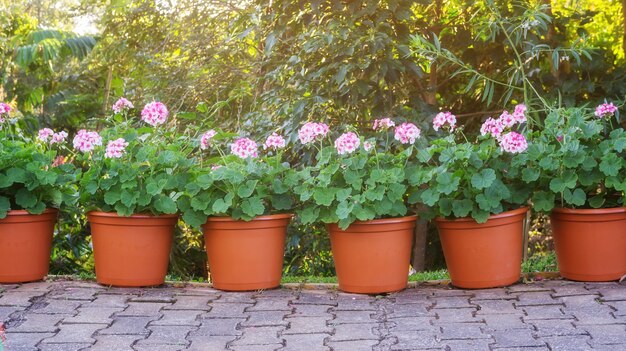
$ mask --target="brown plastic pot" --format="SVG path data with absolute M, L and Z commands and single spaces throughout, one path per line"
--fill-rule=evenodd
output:
M 284 249 L 287 227 L 293 215 L 289 214 L 277 214 L 257 217 L 250 221 L 236 220 L 229 217 L 209 217 L 203 227 L 211 280 L 214 288 L 229 291 L 244 291 L 277 288 L 281 283 Z
M 405 217 L 354 222 L 345 230 L 340 229 L 337 224 L 328 224 L 334 263 L 338 281 L 339 289 L 346 292 L 368 294 L 373 294 L 398 291 L 405 289 L 407 285 L 412 243 L 416 224 L 417 215 Z
M 6 217 L 0 220 L 0 283 L 17 283 L 41 280 L 48 274 L 53 233 L 59 210 L 53 209 L 47 209 L 41 214 L 30 214 L 24 210 L 15 210 L 9 211 Z
M 464 218 L 452 220 L 437 218 L 436 223 L 439 233 L 444 254 L 452 285 L 462 288 L 475 289 L 498 287 L 511 285 L 520 279 L 522 254 L 523 227 L 528 207 L 517 209 L 490 216 L 487 222 L 478 224 L 473 218 Z
M 551 214 L 551 222 L 558 264 L 561 276 L 568 279 L 580 281 L 610 281 L 619 279 L 626 274 L 626 207 L 598 209 L 554 209 Z
M 167 272 L 174 228 L 178 220 L 178 215 L 163 215 L 159 216 L 145 215 L 134 215 L 127 217 L 119 216 L 115 213 L 99 212 L 88 212 L 88 217 L 91 227 L 96 274 L 96 278 L 99 284 L 128 287 L 155 286 L 163 284 Z

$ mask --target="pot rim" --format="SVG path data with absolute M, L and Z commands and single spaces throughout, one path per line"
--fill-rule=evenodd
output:
M 280 214 L 276 214 L 259 216 L 255 217 L 249 221 L 245 221 L 240 219 L 234 219 L 229 216 L 210 216 L 207 218 L 207 222 L 238 222 L 242 221 L 245 222 L 260 221 L 264 221 L 282 219 L 292 219 L 295 215 L 291 213 L 282 213 Z
M 399 217 L 383 218 L 364 221 L 360 221 L 358 220 L 350 224 L 350 226 L 355 225 L 365 225 L 386 224 L 390 224 L 408 222 L 414 221 L 418 218 L 417 214 Z M 327 225 L 338 225 L 338 223 L 327 223 Z
M 46 208 L 43 213 L 37 214 L 32 214 L 30 213 L 26 210 L 10 210 L 7 212 L 7 216 L 37 216 L 52 213 L 58 213 L 59 211 L 58 209 L 54 208 Z
M 574 209 L 558 207 L 553 208 L 552 211 L 553 213 L 562 214 L 589 215 L 608 214 L 615 214 L 622 213 L 626 212 L 626 205 L 621 207 L 602 208 L 596 209 Z
M 180 214 L 165 214 L 161 215 L 139 214 L 134 214 L 130 216 L 121 216 L 114 212 L 92 211 L 87 212 L 88 217 L 89 216 L 103 217 L 110 218 L 132 218 L 143 219 L 166 218 L 178 218 Z
M 497 219 L 501 219 L 520 215 L 525 213 L 529 211 L 530 207 L 528 206 L 524 206 L 513 210 L 503 212 L 499 214 L 489 216 L 487 220 Z M 476 222 L 474 218 L 468 217 L 453 219 L 447 219 L 442 217 L 438 217 L 434 219 L 436 222 L 449 223 Z

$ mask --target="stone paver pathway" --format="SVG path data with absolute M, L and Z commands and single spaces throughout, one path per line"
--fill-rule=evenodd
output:
M 0 285 L 0 320 L 6 327 L 5 351 L 52 350 L 242 350 L 304 350 L 308 351 L 327 350 L 529 350 L 626 350 L 626 286 L 615 283 L 582 283 L 554 280 L 489 290 L 460 290 L 442 286 L 422 285 L 397 293 L 378 297 L 347 294 L 332 290 L 281 289 L 268 291 L 237 293 L 222 292 L 203 286 L 169 286 L 145 289 L 107 288 L 94 283 L 69 281 L 42 282 L 20 285 Z

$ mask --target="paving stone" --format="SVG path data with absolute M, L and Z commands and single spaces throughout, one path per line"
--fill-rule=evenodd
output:
M 442 348 L 445 346 L 437 340 L 437 334 L 432 332 L 422 331 L 404 331 L 402 332 L 394 332 L 394 336 L 397 338 L 398 342 L 397 344 L 391 346 L 391 350 L 412 350 L 433 349 Z
M 56 300 L 50 299 L 46 301 L 45 306 L 41 308 L 31 308 L 28 313 L 41 314 L 69 314 L 67 313 L 75 314 L 77 308 L 81 306 L 83 302 L 82 301 L 66 300 Z
M 476 303 L 478 307 L 477 316 L 492 314 L 521 314 L 522 311 L 516 310 L 512 300 L 482 300 Z
M 46 332 L 56 333 L 59 329 L 56 325 L 63 319 L 71 315 L 62 315 L 58 314 L 54 315 L 40 314 L 27 314 L 16 320 L 12 320 L 11 323 L 7 324 L 7 330 L 13 332 L 41 333 Z
M 39 351 L 77 351 L 81 350 L 90 349 L 92 344 L 86 343 L 56 343 L 54 344 L 39 344 L 38 347 Z
M 25 292 L 15 289 L 4 293 L 2 295 L 0 298 L 0 306 L 17 306 L 28 307 L 32 304 L 31 299 L 42 296 L 48 291 L 35 291 Z
M 378 345 L 378 340 L 348 340 L 346 341 L 332 341 L 328 342 L 327 346 L 328 346 L 334 351 L 352 351 L 371 350 L 377 343 Z
M 389 313 L 389 317 L 414 317 L 435 316 L 435 311 L 433 310 L 429 310 L 427 305 L 420 303 L 416 304 L 412 304 L 396 305 L 392 307 L 391 313 Z M 440 309 L 436 311 L 437 312 L 449 313 L 444 311 L 444 309 Z
M 163 306 L 163 310 L 199 310 L 208 311 L 211 309 L 210 302 L 219 297 L 219 295 L 215 295 L 214 297 L 210 296 L 176 296 L 175 301 L 172 305 Z
M 394 300 L 394 304 L 403 304 L 424 303 L 430 305 L 434 304 L 429 298 L 433 294 L 428 294 L 418 290 L 414 289 L 407 289 L 397 293 L 391 294 L 387 297 Z
M 518 301 L 515 302 L 515 307 L 535 306 L 558 305 L 563 305 L 564 303 L 562 299 L 553 297 L 549 291 L 542 291 L 538 292 L 526 292 L 522 294 L 518 294 Z
M 245 304 L 223 303 L 213 303 L 212 302 L 210 312 L 201 314 L 201 318 L 230 318 L 228 317 L 243 315 L 246 308 L 252 306 L 252 304 Z
M 122 294 L 118 295 L 108 294 L 101 294 L 103 293 L 97 295 L 95 300 L 83 304 L 82 307 L 110 307 L 119 308 L 119 307 L 123 308 L 127 307 L 128 300 L 138 295 L 132 295 Z
M 288 322 L 288 326 L 286 330 L 281 335 L 296 334 L 315 334 L 324 333 L 329 334 L 333 332 L 333 327 L 326 324 L 332 318 L 330 316 L 326 317 L 291 317 L 284 320 Z
M 490 349 L 489 345 L 495 341 L 491 338 L 487 339 L 463 340 L 448 340 L 442 341 L 442 344 L 446 346 L 448 351 L 465 351 L 469 350 L 476 351 L 489 351 Z
M 551 351 L 585 351 L 590 350 L 590 346 L 587 341 L 591 340 L 589 336 L 585 335 L 577 335 L 575 336 L 569 335 L 567 336 L 562 336 L 542 337 L 541 340 L 546 342 Z
M 330 309 L 333 307 L 326 305 L 294 305 L 292 314 L 289 315 L 289 317 L 312 317 L 327 316 L 331 316 Z
M 319 305 L 324 305 L 337 306 L 338 304 L 334 297 L 330 292 L 305 291 L 300 294 L 297 299 L 291 301 L 292 305 L 306 304 Z
M 162 310 L 163 317 L 150 323 L 150 325 L 171 326 L 181 325 L 186 326 L 200 326 L 201 323 L 198 318 L 204 311 L 184 310 Z
M 498 331 L 493 331 L 489 333 L 494 337 L 495 341 L 493 348 L 512 348 L 535 347 L 541 347 L 546 345 L 544 342 L 534 339 L 530 330 L 514 329 L 516 330 Z
M 580 326 L 577 328 L 587 331 L 593 340 L 591 342 L 592 346 L 595 344 L 607 345 L 614 344 L 626 344 L 626 325 L 599 325 L 597 326 Z
M 229 350 L 238 351 L 272 351 L 283 350 L 283 344 L 265 344 L 263 345 L 234 345 L 230 347 L 229 346 Z
M 328 334 L 323 333 L 315 334 L 304 334 L 290 335 L 283 333 L 281 338 L 285 339 L 285 347 L 280 351 L 296 351 L 309 350 L 330 351 L 329 347 L 324 346 L 324 340 L 329 337 Z
M 112 315 L 123 310 L 122 308 L 114 308 L 102 307 L 98 308 L 90 307 L 79 307 L 78 310 L 78 314 L 72 317 L 65 318 L 63 321 L 65 323 L 87 323 L 110 324 L 113 320 Z
M 481 328 L 485 327 L 487 325 L 480 323 L 451 323 L 441 327 L 442 332 L 439 340 L 458 340 L 481 339 L 486 339 L 491 338 L 491 336 L 483 333 Z
M 531 323 L 536 329 L 534 335 L 539 337 L 543 340 L 544 337 L 551 336 L 566 336 L 586 334 L 586 331 L 579 329 L 575 327 L 571 320 L 536 320 Z
M 612 301 L 604 303 L 605 305 L 610 306 L 614 309 L 615 309 L 614 315 L 617 316 L 626 316 L 626 301 Z M 1 311 L 0 314 L 1 316 Z
M 14 289 L 15 289 L 20 286 L 18 285 L 20 284 L 8 284 L 0 283 L 0 294 L 7 291 Z
M 287 326 L 287 322 L 283 320 L 290 312 L 284 311 L 260 311 L 256 312 L 249 312 L 244 314 L 249 317 L 247 320 L 241 323 L 241 327 L 255 327 L 278 326 Z
M 176 351 L 187 350 L 187 347 L 183 345 L 166 345 L 162 344 L 164 345 L 158 345 L 158 350 L 161 351 Z M 155 349 L 155 345 L 135 345 L 134 348 L 135 351 L 154 351 Z
M 457 297 L 439 297 L 431 299 L 435 302 L 434 309 L 457 308 L 475 308 L 475 306 L 469 303 L 469 296 Z
M 586 309 L 591 308 L 596 308 L 603 307 L 603 305 L 600 301 L 601 299 L 599 295 L 594 295 L 586 294 L 588 295 L 565 296 L 560 299 L 565 303 L 565 308 L 581 308 L 581 307 Z
M 20 292 L 39 292 L 41 296 L 45 294 L 53 288 L 54 282 L 38 281 L 40 282 L 33 282 L 21 284 L 17 287 L 13 289 L 13 291 Z
M 605 345 L 594 343 L 594 341 L 593 340 L 588 342 L 590 346 L 590 350 L 597 351 L 618 351 L 626 350 L 626 344 L 619 344 Z
M 614 314 L 611 309 L 606 306 L 600 306 L 598 309 L 588 308 L 583 309 L 583 308 L 568 310 L 563 311 L 567 313 L 572 313 L 577 320 L 573 323 L 577 326 L 586 325 L 594 325 L 617 324 L 626 324 L 625 320 L 616 318 Z
M 434 297 L 468 297 L 468 298 L 472 296 L 472 292 L 466 290 L 455 288 L 449 288 L 438 286 L 436 287 L 432 287 L 424 291 Z
M 171 306 L 171 304 L 163 303 L 139 302 L 129 302 L 127 308 L 121 312 L 117 313 L 116 316 L 125 317 L 123 316 L 141 317 L 139 316 L 148 317 L 159 317 L 163 314 L 159 311 L 163 308 L 167 306 Z
M 181 345 L 185 346 L 189 345 L 189 341 L 185 339 L 193 327 L 187 326 L 149 326 L 148 328 L 151 332 L 148 338 L 140 340 L 135 344 L 138 346 L 146 346 L 151 345 L 160 349 L 162 345 Z
M 24 307 L 16 306 L 0 306 L 0 323 L 2 323 L 8 321 L 11 314 L 25 310 L 24 309 Z
M 496 289 L 487 289 L 473 290 L 473 295 L 470 299 L 470 303 L 475 300 L 477 301 L 488 300 L 517 300 L 517 295 L 513 294 L 510 294 L 507 290 L 498 288 Z
M 290 306 L 290 299 L 281 297 L 279 298 L 257 298 L 256 303 L 252 306 L 246 308 L 245 312 L 260 311 L 286 311 L 291 312 L 294 307 Z
M 334 342 L 335 341 L 358 340 L 365 340 L 370 339 L 377 340 L 380 338 L 374 334 L 373 328 L 378 327 L 378 323 L 370 323 L 368 324 L 360 323 L 358 324 L 344 324 L 334 325 L 335 334 L 331 336 L 330 340 Z
M 435 325 L 440 325 L 448 323 L 473 322 L 481 322 L 483 319 L 475 317 L 476 309 L 440 309 L 435 311 L 438 319 L 434 320 Z
M 95 339 L 91 336 L 98 330 L 106 328 L 109 325 L 103 324 L 59 324 L 60 331 L 53 337 L 42 340 L 42 343 L 86 343 L 91 344 L 95 343 Z
M 187 337 L 191 344 L 187 350 L 196 351 L 222 350 L 226 350 L 228 344 L 233 342 L 238 337 L 234 336 L 195 336 L 191 337 Z
M 96 340 L 95 344 L 88 351 L 129 351 L 133 350 L 131 346 L 137 341 L 142 339 L 144 336 L 132 335 L 98 335 L 94 337 Z
M 254 304 L 255 300 L 253 299 L 254 293 L 250 292 L 229 292 L 223 294 L 218 298 L 212 301 L 214 303 L 226 303 L 247 304 Z
M 571 296 L 588 295 L 592 293 L 582 285 L 578 284 L 572 284 L 568 285 L 554 287 L 552 288 L 554 292 L 551 295 L 554 297 L 564 297 Z
M 219 297 L 222 293 L 222 291 L 205 286 L 192 284 L 182 287 L 177 287 L 175 290 L 175 296 L 215 296 Z
M 242 334 L 241 330 L 238 330 L 237 328 L 239 324 L 245 321 L 245 318 L 212 318 L 210 319 L 200 319 L 201 323 L 200 327 L 196 330 L 191 332 L 189 336 L 238 336 Z
M 496 331 L 496 330 L 501 331 L 515 329 L 531 329 L 534 327 L 530 324 L 527 324 L 522 321 L 522 316 L 515 314 L 499 314 L 495 315 L 481 315 L 480 318 L 484 320 L 486 324 L 485 330 Z
M 622 286 L 615 284 L 615 287 L 607 289 L 605 288 L 596 290 L 602 295 L 601 300 L 605 302 L 608 301 L 626 301 L 626 286 Z
M 281 327 L 247 327 L 242 329 L 243 333 L 241 337 L 231 343 L 231 346 L 252 345 L 259 345 L 282 344 L 283 343 L 283 339 L 277 335 L 285 329 Z
M 366 310 L 373 311 L 377 310 L 376 306 L 372 305 L 373 299 L 368 297 L 366 299 L 362 296 L 354 296 L 352 294 L 348 295 L 338 295 L 337 299 L 335 300 L 337 303 L 336 307 L 333 307 L 333 311 L 368 311 Z M 331 307 L 330 305 L 322 305 L 327 307 Z M 300 306 L 299 304 L 294 307 Z
M 508 287 L 505 289 L 512 293 L 535 292 L 552 292 L 551 288 L 546 286 L 545 287 L 543 283 L 531 283 L 527 284 L 516 284 Z
M 107 328 L 103 329 L 98 332 L 99 335 L 146 335 L 150 332 L 146 328 L 148 324 L 156 318 L 150 317 L 116 317 L 111 325 Z
M 434 326 L 430 323 L 432 317 L 402 317 L 398 318 L 390 318 L 386 320 L 391 324 L 391 330 L 396 331 L 406 331 L 429 330 L 439 330 L 439 328 Z
M 63 290 L 54 291 L 47 296 L 48 298 L 53 299 L 68 300 L 91 301 L 95 299 L 97 294 L 102 291 L 99 289 L 88 288 L 72 287 L 68 287 Z
M 527 316 L 523 317 L 524 321 L 542 319 L 574 319 L 574 315 L 567 313 L 563 313 L 562 306 L 554 305 L 549 306 L 528 306 L 521 308 Z
M 55 335 L 52 333 L 37 333 L 29 332 L 25 333 L 8 331 L 6 333 L 6 340 L 3 345 L 6 351 L 16 351 L 37 350 L 39 349 L 35 346 L 40 343 L 44 339 Z
M 334 311 L 335 317 L 331 322 L 333 324 L 358 323 L 371 323 L 377 321 L 373 317 L 373 311 Z

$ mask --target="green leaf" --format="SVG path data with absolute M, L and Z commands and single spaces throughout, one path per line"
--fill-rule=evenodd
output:
M 473 207 L 473 202 L 469 199 L 464 199 L 462 200 L 455 200 L 452 202 L 452 206 L 453 212 L 455 217 L 460 218 L 467 217 L 468 215 L 471 211 Z
M 287 194 L 277 194 L 272 196 L 271 200 L 272 208 L 276 210 L 288 210 L 292 208 L 293 206 L 293 201 L 291 196 Z
M 212 186 L 213 182 L 213 178 L 208 174 L 203 174 L 199 176 L 198 175 L 197 182 L 198 186 L 203 189 L 206 190 L 210 188 Z
M 320 208 L 311 206 L 307 207 L 303 210 L 299 212 L 299 216 L 303 224 L 310 224 L 316 222 L 319 216 L 320 210 Z
M 313 195 L 315 202 L 323 206 L 330 206 L 332 203 L 335 197 L 335 189 L 331 188 L 318 188 L 314 191 Z
M 522 171 L 522 180 L 526 182 L 532 182 L 536 181 L 539 177 L 540 175 L 540 171 L 534 168 L 533 168 L 527 167 L 529 168 L 524 168 Z
M 440 193 L 430 188 L 425 190 L 421 193 L 421 198 L 424 204 L 428 206 L 433 206 L 439 201 L 440 195 Z
M 5 218 L 7 214 L 7 213 L 10 209 L 10 203 L 9 199 L 3 196 L 0 196 L 0 219 Z
M 343 201 L 338 204 L 336 211 L 336 214 L 340 220 L 348 218 L 354 206 L 353 202 Z
M 202 211 L 199 211 L 189 210 L 184 212 L 183 216 L 183 220 L 188 224 L 196 228 L 198 228 L 201 226 L 206 223 L 207 217 Z
M 265 208 L 262 201 L 259 197 L 248 198 L 244 199 L 241 205 L 241 210 L 248 216 L 252 218 L 259 216 L 264 214 Z
M 479 173 L 475 173 L 471 179 L 471 183 L 473 187 L 480 190 L 489 187 L 495 181 L 496 177 L 495 171 L 490 168 L 486 168 L 488 169 L 484 169 Z
M 601 208 L 603 205 L 605 201 L 605 197 L 602 195 L 598 195 L 591 197 L 589 200 L 589 205 L 593 208 Z
M 618 156 L 614 153 L 608 153 L 603 156 L 599 168 L 605 175 L 610 176 L 617 176 L 619 171 L 622 167 L 623 160 Z
M 227 212 L 230 206 L 230 205 L 225 202 L 224 199 L 220 198 L 213 203 L 212 207 L 212 211 L 217 214 L 223 214 Z
M 445 194 L 448 195 L 457 190 L 460 180 L 459 178 L 454 176 L 453 173 L 445 172 L 438 175 L 436 179 L 437 183 L 436 190 Z
M 13 183 L 23 183 L 25 182 L 27 178 L 25 170 L 18 168 L 13 167 L 7 170 L 7 174 L 6 174 Z
M 104 198 L 105 203 L 109 205 L 113 205 L 119 201 L 121 196 L 119 192 L 118 191 L 110 190 L 105 193 Z
M 157 196 L 157 198 L 154 203 L 155 209 L 160 212 L 166 214 L 174 214 L 176 213 L 178 209 L 177 210 L 176 202 L 168 196 L 161 194 Z
M 237 191 L 237 195 L 241 198 L 246 198 L 251 196 L 257 186 L 258 180 L 249 180 L 244 183 L 244 184 L 240 185 Z
M 549 193 L 544 191 L 540 191 L 535 193 L 532 199 L 534 209 L 538 211 L 547 212 L 551 211 L 554 207 L 555 197 L 554 193 Z
M 13 180 L 9 177 L 3 174 L 0 174 L 0 188 L 6 188 L 10 187 L 13 183 Z
M 22 188 L 17 191 L 15 200 L 18 205 L 25 209 L 26 209 L 30 208 L 36 204 L 38 200 L 36 196 L 32 193 L 26 189 Z

